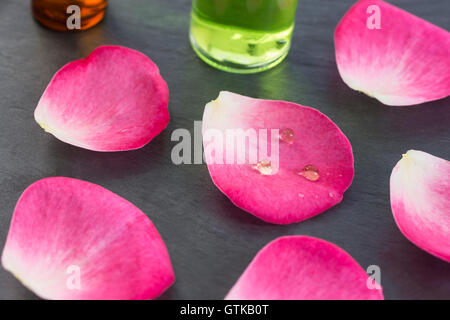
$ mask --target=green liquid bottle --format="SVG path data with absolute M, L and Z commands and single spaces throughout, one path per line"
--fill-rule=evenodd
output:
M 207 63 L 221 70 L 238 73 L 253 73 L 263 71 L 275 66 L 285 58 L 289 51 L 291 38 L 294 27 L 295 16 L 298 0 L 193 0 L 190 35 L 192 46 L 201 59 Z

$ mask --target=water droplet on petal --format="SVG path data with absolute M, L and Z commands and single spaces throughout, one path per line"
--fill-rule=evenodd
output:
M 281 130 L 281 131 L 279 135 L 280 139 L 285 142 L 289 144 L 292 144 L 294 139 L 294 133 L 293 129 L 288 128 Z
M 301 198 L 304 198 L 304 194 L 300 193 L 297 195 Z
M 311 165 L 306 165 L 299 173 L 299 175 L 303 176 L 305 178 L 310 181 L 316 181 L 320 178 L 320 174 L 318 169 L 315 167 Z
M 330 197 L 334 197 L 334 195 L 331 191 L 329 194 Z
M 258 162 L 253 168 L 257 170 L 263 175 L 271 175 L 273 171 L 271 161 L 266 160 L 262 160 Z

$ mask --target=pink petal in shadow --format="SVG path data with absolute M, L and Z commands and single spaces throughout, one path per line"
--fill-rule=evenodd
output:
M 450 162 L 421 151 L 411 150 L 405 154 L 392 171 L 390 182 L 390 191 L 391 205 L 394 218 L 400 230 L 409 240 L 420 248 L 450 263 Z
M 259 252 L 224 299 L 231 300 L 383 300 L 382 288 L 372 281 L 358 263 L 346 252 L 335 245 L 320 239 L 307 236 L 285 236 L 272 241 Z
M 174 282 L 174 275 L 168 252 L 163 241 L 152 223 L 143 212 L 129 202 L 115 194 L 97 185 L 79 180 L 61 177 L 38 180 L 26 189 L 17 203 L 2 257 L 2 266 L 12 273 L 27 287 L 41 297 L 48 299 L 80 299 L 84 300 L 97 299 L 147 299 L 156 298 Z
M 167 84 L 161 76 L 158 68 L 146 55 L 134 50 L 117 46 L 102 46 L 93 51 L 87 58 L 69 63 L 57 72 L 51 81 L 40 100 L 34 114 L 36 120 L 45 130 L 64 142 L 80 147 L 96 151 L 123 151 L 141 148 L 161 132 L 169 123 L 168 100 L 169 96 Z
M 345 83 L 352 89 L 363 92 L 377 99 L 384 104 L 394 106 L 400 106 L 413 105 L 444 98 L 450 95 L 450 33 L 401 9 L 380 0 L 362 0 L 357 2 L 345 15 L 337 26 L 334 36 L 337 66 L 340 74 Z
M 228 92 L 221 92 L 218 99 L 206 105 L 203 117 L 203 140 L 206 161 L 213 182 L 236 206 L 267 222 L 278 224 L 286 224 L 303 221 L 320 213 L 341 202 L 344 193 L 351 184 L 354 174 L 352 147 L 348 140 L 339 128 L 327 117 L 315 109 L 288 102 L 255 99 Z M 254 133 L 245 146 L 234 140 L 234 146 L 227 145 L 226 140 L 241 132 Z M 229 160 L 234 151 L 234 161 Z

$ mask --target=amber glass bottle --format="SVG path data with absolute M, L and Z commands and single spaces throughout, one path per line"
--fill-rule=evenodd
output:
M 70 31 L 85 30 L 92 27 L 101 21 L 104 17 L 107 5 L 107 0 L 31 0 L 32 10 L 35 19 L 45 26 L 52 29 L 60 31 Z M 75 20 L 73 15 L 79 13 L 79 21 Z

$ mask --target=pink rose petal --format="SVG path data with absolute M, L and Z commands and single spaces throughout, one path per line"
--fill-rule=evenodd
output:
M 140 148 L 145 145 L 162 131 L 167 125 L 169 121 L 168 102 L 168 87 L 159 73 L 158 67 L 145 55 L 137 51 L 122 47 L 114 46 L 102 46 L 93 51 L 87 58 L 69 63 L 57 72 L 43 94 L 35 111 L 35 120 L 46 130 L 64 142 L 80 147 L 96 151 L 122 151 Z
M 174 274 L 166 247 L 158 232 L 146 215 L 132 204 L 119 196 L 97 185 L 70 178 L 57 177 L 44 179 L 34 183 L 25 190 L 16 205 L 9 233 L 2 257 L 3 267 L 15 275 L 26 286 L 41 297 L 48 299 L 149 299 L 157 297 L 174 282 Z
M 352 149 L 350 143 L 338 127 L 326 116 L 315 109 L 288 102 L 255 99 L 227 92 L 221 92 L 217 100 L 206 105 L 203 118 L 203 134 L 205 157 L 212 180 L 216 185 L 235 205 L 265 221 L 277 224 L 285 224 L 297 222 L 310 218 L 341 202 L 345 190 L 350 186 L 354 174 Z M 236 161 L 231 163 L 227 161 L 228 152 L 233 148 L 227 148 L 225 141 L 230 135 L 230 129 L 241 129 L 245 132 L 252 128 L 258 135 L 258 139 L 265 136 L 259 132 L 267 132 L 267 143 L 274 151 L 279 143 L 279 157 L 270 159 L 259 156 L 256 163 L 251 161 L 250 154 L 259 154 L 262 149 L 260 144 L 251 144 L 244 149 L 239 149 L 237 153 L 247 157 L 246 163 Z M 223 139 L 213 137 L 215 132 L 223 134 Z M 279 134 L 274 137 L 271 129 L 277 129 Z
M 420 248 L 450 263 L 450 162 L 421 151 L 409 150 L 393 169 L 390 182 L 390 191 L 392 212 L 396 222 L 401 231 L 409 240 Z
M 335 245 L 323 240 L 306 236 L 287 236 L 272 241 L 259 252 L 225 298 L 229 300 L 384 300 L 381 287 L 372 281 L 358 263 L 346 252 Z M 372 289 L 369 289 L 368 282 Z
M 356 3 L 345 15 L 335 30 L 335 38 L 336 60 L 340 75 L 346 84 L 354 90 L 361 91 L 387 105 L 399 106 L 419 104 L 425 102 L 444 98 L 450 95 L 450 33 L 405 11 L 380 0 L 361 0 Z

